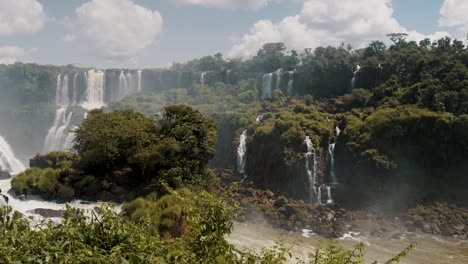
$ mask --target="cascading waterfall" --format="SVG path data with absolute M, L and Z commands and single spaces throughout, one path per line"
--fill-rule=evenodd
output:
M 119 87 L 118 94 L 116 98 L 113 98 L 113 100 L 118 101 L 122 99 L 126 96 L 133 93 L 140 92 L 141 90 L 141 75 L 142 71 L 140 70 L 137 71 L 132 73 L 129 69 L 126 74 L 124 70 L 121 70 L 119 76 Z
M 263 117 L 263 115 L 259 115 L 258 117 L 257 115 L 256 122 L 258 122 L 262 121 Z
M 353 73 L 353 76 L 351 80 L 351 89 L 352 91 L 355 87 L 355 83 L 357 75 L 357 74 L 360 70 L 361 66 L 360 68 L 360 65 L 356 65 L 356 69 Z
M 229 79 L 231 70 L 228 69 L 226 72 L 226 83 L 229 83 Z
M 73 92 L 72 103 L 76 105 L 77 104 L 78 104 L 77 86 L 77 78 L 79 74 L 80 73 L 76 73 L 75 75 L 74 73 L 73 82 Z
M 382 64 L 378 64 L 377 70 L 378 68 L 378 70 L 375 83 L 375 87 L 377 87 L 380 81 L 383 68 L 381 65 Z
M 128 94 L 128 84 L 126 75 L 124 74 L 124 70 L 122 70 L 120 71 L 119 80 L 119 93 L 118 100 L 122 99 L 127 92 Z
M 334 158 L 336 142 L 335 143 L 331 143 L 329 146 L 330 162 L 330 172 L 331 184 L 338 184 L 338 182 L 336 178 L 335 166 L 335 162 Z M 341 128 L 340 130 L 339 126 L 335 126 L 335 132 L 337 139 L 341 133 Z
M 340 135 L 341 131 L 341 130 L 337 125 L 335 128 L 335 132 L 337 137 Z
M 87 87 L 86 92 L 86 97 L 85 101 L 81 105 L 82 107 L 88 110 L 101 108 L 101 107 L 105 106 L 104 99 L 104 72 L 99 70 L 89 70 L 85 76 L 86 76 Z
M 22 162 L 17 159 L 14 154 L 11 147 L 5 139 L 0 135 L 0 169 L 9 171 L 10 173 L 15 174 L 19 173 L 25 170 L 26 169 Z
M 330 173 L 331 183 L 333 184 L 337 184 L 336 176 L 335 171 L 335 163 L 334 159 L 335 145 L 337 143 L 332 143 L 330 144 L 329 145 L 330 163 Z
M 308 190 L 309 192 L 309 201 L 311 202 L 313 201 L 316 194 L 316 188 L 315 186 L 317 182 L 316 173 L 316 167 L 317 163 L 316 158 L 316 151 L 313 146 L 313 144 L 309 136 L 306 136 L 305 140 L 306 146 L 307 144 L 306 162 L 305 167 L 306 165 L 306 170 L 308 178 L 309 186 Z M 312 159 L 312 167 L 311 164 L 311 157 Z
M 271 97 L 272 89 L 272 81 L 273 73 L 263 74 L 263 78 L 262 87 L 263 85 L 262 94 L 262 98 L 264 98 Z
M 322 204 L 322 198 L 321 187 L 320 185 L 317 189 L 317 202 L 318 204 Z
M 333 201 L 331 191 L 331 187 L 329 186 L 326 187 L 327 191 L 327 204 L 331 204 L 335 201 Z
M 278 91 L 281 87 L 280 88 L 281 84 L 282 74 L 282 69 L 278 69 L 278 71 L 277 69 L 275 73 L 276 77 L 276 88 Z
M 240 137 L 239 141 L 239 145 L 237 149 L 237 171 L 244 176 L 242 183 L 247 177 L 247 175 L 245 171 L 246 161 L 246 154 L 247 146 L 246 142 L 247 138 L 247 130 L 244 130 Z
M 142 88 L 141 83 L 142 85 L 142 70 L 138 70 L 137 73 L 137 91 L 140 92 L 141 92 Z
M 201 75 L 201 86 L 204 87 L 205 79 L 206 72 L 202 72 Z
M 69 96 L 68 76 L 66 74 L 63 78 L 60 73 L 57 78 L 56 91 L 56 98 L 55 98 L 57 109 L 55 115 L 53 126 L 50 128 L 46 137 L 43 149 L 44 152 L 48 152 L 56 150 L 63 150 L 64 148 L 66 138 L 67 138 L 73 113 L 72 111 L 67 112 L 70 105 Z M 74 76 L 73 85 L 76 86 L 76 75 Z M 76 93 L 74 86 L 74 96 Z
M 288 72 L 289 76 L 287 91 L 287 96 L 289 97 L 293 96 L 294 90 L 293 91 L 294 75 L 294 71 L 290 71 Z

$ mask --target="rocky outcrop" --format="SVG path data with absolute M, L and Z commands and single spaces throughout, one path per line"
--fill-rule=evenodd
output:
M 40 215 L 45 218 L 52 218 L 63 217 L 64 210 L 57 210 L 42 208 L 38 208 L 30 211 L 28 212 Z
M 224 187 L 221 193 L 229 195 L 229 199 L 236 201 L 244 209 L 239 220 L 253 221 L 257 223 L 264 222 L 276 227 L 291 231 L 299 231 L 303 229 L 308 229 L 319 235 L 336 238 L 342 236 L 346 230 L 345 221 L 348 216 L 347 212 L 336 205 L 322 205 L 305 203 L 301 200 L 289 199 L 283 196 L 275 194 L 268 190 L 255 189 L 250 185 L 242 185 L 229 188 Z
M 5 170 L 1 170 L 0 168 L 0 180 L 2 180 L 9 179 L 11 176 L 9 172 Z
M 452 236 L 464 239 L 468 239 L 468 209 L 442 203 L 438 203 L 430 206 L 418 206 L 408 211 L 406 216 L 408 218 L 405 224 L 409 227 L 411 227 L 419 229 L 426 233 L 438 235 Z

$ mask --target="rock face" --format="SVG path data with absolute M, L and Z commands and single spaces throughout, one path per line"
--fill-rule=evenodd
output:
M 11 176 L 9 172 L 5 170 L 1 170 L 0 168 L 0 180 L 2 180 L 9 179 Z

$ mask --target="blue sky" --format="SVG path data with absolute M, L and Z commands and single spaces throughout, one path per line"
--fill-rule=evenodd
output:
M 383 39 L 386 34 L 393 32 L 409 32 L 411 39 L 417 40 L 427 36 L 438 37 L 449 34 L 454 37 L 464 36 L 468 30 L 468 20 L 464 14 L 468 13 L 468 1 L 460 0 L 392 0 L 341 0 L 158 0 L 0 0 L 0 63 L 19 61 L 59 65 L 73 64 L 103 68 L 122 67 L 140 68 L 169 66 L 173 62 L 181 62 L 194 58 L 219 52 L 231 57 L 250 57 L 263 43 L 281 41 L 291 48 L 298 49 L 323 45 L 337 45 L 342 42 L 350 43 L 355 47 L 365 46 L 372 39 Z M 26 23 L 18 24 L 18 16 Z

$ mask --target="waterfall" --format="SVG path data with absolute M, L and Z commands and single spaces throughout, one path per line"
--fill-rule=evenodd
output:
M 294 71 L 289 71 L 289 77 L 287 91 L 287 96 L 289 97 L 293 96 L 293 92 L 294 92 L 293 88 L 294 78 Z
M 142 70 L 138 70 L 137 73 L 137 91 L 140 92 L 141 92 L 142 86 L 141 88 L 142 78 Z
M 263 78 L 262 87 L 263 85 L 262 94 L 262 98 L 264 98 L 271 97 L 272 89 L 272 81 L 273 73 L 263 74 Z
M 321 187 L 320 185 L 317 189 L 317 202 L 318 204 L 322 204 L 322 198 Z
M 67 107 L 63 106 L 58 108 L 56 112 L 54 121 L 53 125 L 49 130 L 44 143 L 43 152 L 46 153 L 51 151 L 62 150 L 64 149 L 65 140 L 68 136 L 68 132 L 73 112 L 70 111 L 67 116 Z
M 316 151 L 313 146 L 313 144 L 309 136 L 306 136 L 305 140 L 306 146 L 307 144 L 306 162 L 305 167 L 306 165 L 306 170 L 308 178 L 309 186 L 308 190 L 309 192 L 309 201 L 312 202 L 316 193 L 315 183 L 316 184 L 317 183 L 316 172 L 316 167 L 317 163 L 316 158 Z M 311 158 L 313 158 L 312 163 L 312 167 L 311 164 Z
M 0 135 L 0 169 L 2 170 L 6 170 L 13 174 L 16 174 L 21 172 L 25 170 L 26 169 L 22 162 L 17 159 L 14 154 L 11 148 L 11 147 L 5 139 Z
M 237 165 L 237 171 L 244 176 L 244 180 L 243 178 L 242 183 L 247 177 L 247 175 L 245 171 L 246 161 L 246 156 L 245 158 L 247 147 L 246 141 L 247 137 L 247 130 L 244 130 L 240 137 L 239 141 L 239 145 L 237 149 L 237 156 L 238 160 Z
M 329 144 L 330 164 L 330 174 L 331 182 L 332 184 L 336 184 L 338 183 L 336 179 L 335 168 L 335 162 L 334 158 L 335 146 L 336 143 L 333 143 Z
M 329 186 L 325 187 L 327 188 L 327 198 L 328 196 L 327 200 L 327 204 L 332 204 L 333 202 L 331 191 L 331 187 Z
M 229 68 L 226 72 L 226 83 L 229 83 L 229 79 L 231 70 Z
M 263 118 L 263 115 L 259 115 L 258 117 L 257 115 L 256 122 L 260 122 Z
M 351 89 L 352 91 L 355 87 L 355 83 L 357 75 L 357 74 L 360 70 L 361 66 L 360 68 L 360 65 L 356 65 L 356 69 L 353 73 L 353 76 L 351 80 Z
M 125 71 L 121 69 L 119 76 L 119 88 L 117 94 L 117 96 L 113 96 L 112 100 L 117 101 L 121 100 L 128 95 L 134 93 L 141 91 L 141 70 L 138 70 L 135 75 L 135 73 L 132 73 L 129 69 L 126 74 Z
M 205 79 L 206 72 L 202 72 L 201 75 L 201 86 L 204 87 Z
M 78 105 L 77 92 L 77 81 L 78 73 L 76 73 L 75 75 L 74 73 L 73 82 L 73 91 L 72 104 L 76 105 L 77 103 Z
M 382 64 L 378 64 L 377 70 L 378 68 L 378 70 L 376 78 L 375 87 L 377 87 L 380 81 L 383 68 L 381 65 Z
M 85 101 L 81 105 L 82 107 L 88 110 L 99 108 L 105 106 L 104 99 L 104 72 L 99 70 L 89 70 L 86 76 L 87 82 L 86 97 Z
M 65 75 L 62 80 L 61 75 L 60 73 L 57 78 L 56 91 L 56 95 L 55 102 L 56 100 L 56 105 L 62 106 L 66 106 L 69 104 L 68 89 L 68 77 L 69 76 Z
M 340 135 L 341 131 L 341 130 L 337 125 L 335 128 L 335 132 L 337 137 Z
M 73 113 L 71 110 L 67 115 L 67 110 L 70 104 L 69 95 L 68 77 L 66 74 L 63 78 L 60 73 L 57 78 L 56 89 L 56 96 L 55 100 L 57 108 L 55 115 L 54 122 L 52 126 L 49 130 L 44 143 L 43 150 L 44 152 L 48 152 L 56 150 L 63 150 L 64 146 L 65 140 L 68 134 L 70 124 L 72 117 Z M 76 73 L 73 79 L 73 86 L 77 85 L 76 84 Z M 76 92 L 74 87 L 74 96 L 75 96 Z
M 279 69 L 275 72 L 276 76 L 276 89 L 279 90 L 281 85 L 282 71 L 282 69 Z

